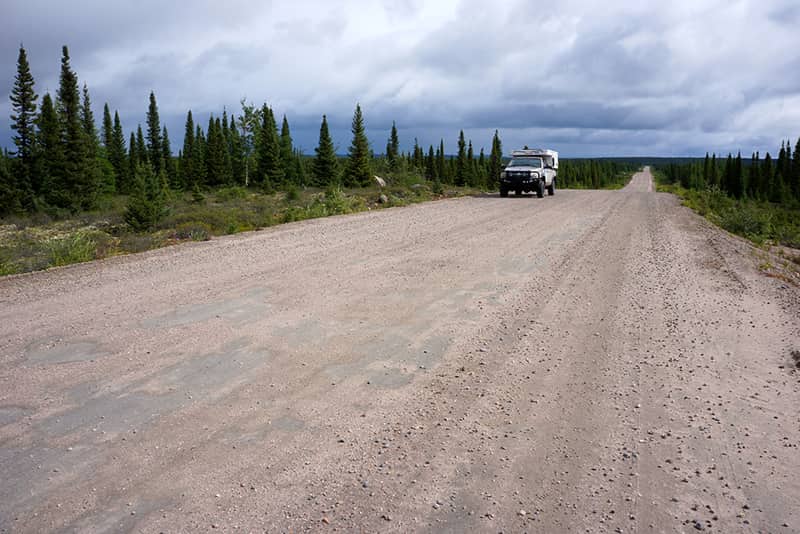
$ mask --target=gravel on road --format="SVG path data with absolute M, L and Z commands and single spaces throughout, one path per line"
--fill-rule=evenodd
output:
M 557 191 L 553 198 L 467 198 L 309 221 L 129 256 L 0 279 L 0 532 L 241 531 L 632 532 L 800 532 L 800 375 L 791 354 L 800 349 L 800 289 L 759 271 L 757 253 L 749 244 L 710 225 L 667 194 L 655 193 L 647 169 L 621 191 Z

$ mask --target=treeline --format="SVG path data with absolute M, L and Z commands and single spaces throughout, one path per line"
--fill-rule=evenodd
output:
M 25 49 L 20 46 L 15 81 L 11 94 L 15 152 L 4 152 L 0 158 L 0 214 L 32 212 L 54 208 L 73 213 L 93 209 L 104 195 L 123 194 L 131 196 L 132 212 L 141 212 L 145 204 L 155 217 L 171 191 L 194 191 L 223 186 L 243 186 L 266 192 L 302 186 L 326 188 L 331 186 L 362 187 L 370 184 L 374 173 L 415 173 L 435 183 L 481 188 L 497 186 L 502 165 L 502 146 L 497 131 L 494 136 L 490 155 L 486 156 L 482 147 L 476 156 L 472 142 L 460 132 L 456 157 L 446 156 L 444 140 L 426 151 L 415 141 L 412 152 L 400 152 L 397 128 L 393 123 L 384 154 L 377 158 L 370 147 L 360 106 L 356 106 L 352 124 L 352 141 L 345 160 L 337 156 L 324 114 L 321 122 L 318 145 L 313 156 L 306 156 L 294 147 L 287 117 L 283 116 L 279 127 L 273 110 L 265 104 L 259 107 L 243 102 L 240 115 L 211 115 L 205 129 L 194 121 L 191 109 L 187 113 L 182 147 L 175 156 L 167 128 L 161 124 L 155 93 L 150 92 L 144 130 L 140 124 L 126 137 L 119 114 L 105 104 L 98 132 L 87 84 L 80 88 L 77 75 L 71 67 L 68 48 L 63 46 L 59 84 L 55 97 L 45 94 L 39 103 Z
M 611 160 L 569 160 L 561 159 L 557 180 L 560 187 L 571 188 L 603 189 L 614 186 L 625 185 L 634 171 L 640 166 L 636 164 Z
M 776 160 L 767 152 L 762 159 L 758 151 L 753 153 L 750 159 L 743 159 L 740 152 L 734 157 L 730 152 L 724 162 L 714 154 L 705 156 L 704 160 L 692 163 L 678 164 L 672 163 L 659 167 L 664 181 L 670 184 L 678 184 L 685 189 L 702 190 L 710 188 L 719 190 L 734 199 L 751 199 L 780 204 L 793 205 L 800 204 L 800 139 L 798 139 L 793 152 L 789 141 L 782 142 Z

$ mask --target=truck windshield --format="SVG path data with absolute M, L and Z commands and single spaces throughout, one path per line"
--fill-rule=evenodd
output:
M 543 165 L 541 158 L 515 158 L 510 161 L 509 167 L 521 167 L 523 166 L 528 167 L 541 168 Z

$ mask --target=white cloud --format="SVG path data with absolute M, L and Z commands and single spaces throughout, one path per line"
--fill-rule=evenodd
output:
M 796 32 L 800 11 L 793 0 L 677 0 L 667 4 L 610 0 L 600 6 L 586 0 L 489 2 L 474 0 L 429 2 L 422 0 L 268 2 L 243 0 L 225 2 L 143 0 L 135 3 L 87 1 L 9 0 L 0 45 L 0 87 L 10 91 L 19 41 L 28 49 L 39 92 L 56 89 L 61 43 L 70 45 L 75 71 L 87 81 L 98 109 L 104 101 L 120 111 L 126 130 L 143 121 L 149 90 L 155 90 L 163 116 L 174 137 L 188 108 L 199 114 L 237 109 L 240 97 L 271 104 L 279 114 L 286 113 L 307 152 L 313 148 L 321 114 L 330 115 L 339 146 L 347 146 L 347 125 L 356 101 L 362 102 L 377 150 L 383 145 L 391 120 L 397 120 L 407 149 L 415 136 L 426 146 L 444 137 L 451 148 L 461 127 L 487 138 L 475 140 L 476 146 L 487 145 L 494 128 L 499 128 L 508 148 L 550 140 L 581 154 L 703 153 L 708 150 L 771 149 L 799 123 L 800 82 Z M 0 143 L 5 144 L 7 129 L 0 125 Z M 8 116 L 7 97 L 0 110 Z M 750 148 L 747 143 L 771 143 Z

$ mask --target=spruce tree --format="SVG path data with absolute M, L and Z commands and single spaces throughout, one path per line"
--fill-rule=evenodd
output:
M 430 145 L 425 163 L 425 176 L 427 180 L 433 181 L 438 178 L 438 174 L 436 171 L 436 163 L 433 145 Z
M 467 163 L 465 171 L 466 184 L 474 188 L 477 184 L 477 176 L 475 162 L 473 145 L 471 140 L 468 141 L 467 158 Z
M 459 134 L 458 143 L 458 151 L 455 170 L 455 185 L 460 186 L 466 185 L 467 179 L 467 160 L 466 143 L 463 130 L 461 130 Z
M 230 130 L 228 121 L 227 110 L 223 107 L 223 113 L 221 123 L 221 132 L 224 140 L 229 150 L 230 144 Z
M 40 181 L 39 177 L 34 176 L 35 169 L 34 162 L 36 133 L 34 128 L 35 124 L 38 95 L 34 91 L 34 81 L 27 58 L 26 50 L 20 45 L 17 63 L 17 71 L 10 98 L 12 106 L 11 127 L 15 132 L 12 139 L 16 147 L 16 154 L 17 158 L 15 188 L 19 195 L 22 207 L 28 210 L 33 210 L 34 183 Z M 12 172 L 6 166 L 9 176 Z
M 743 169 L 743 165 L 741 156 L 741 152 L 738 152 L 733 164 L 733 195 L 738 199 L 743 198 L 745 191 L 745 179 Z
M 422 171 L 424 166 L 424 152 L 422 148 L 419 144 L 417 138 L 415 138 L 412 156 L 412 164 L 417 171 Z
M 136 157 L 137 162 L 142 164 L 147 163 L 152 163 L 150 160 L 150 156 L 145 140 L 144 134 L 141 125 L 137 125 L 136 140 Z
M 476 163 L 476 171 L 477 184 L 482 187 L 486 186 L 487 171 L 486 166 L 486 158 L 483 146 L 481 147 L 478 159 Z
M 129 167 L 126 163 L 127 155 L 123 130 L 118 112 L 115 111 L 113 122 L 113 126 L 110 143 L 107 147 L 107 152 L 109 160 L 114 169 L 117 188 L 117 192 L 127 193 L 130 189 L 130 181 Z
M 277 130 L 272 110 L 264 103 L 261 112 L 262 121 L 257 140 L 256 156 L 257 160 L 257 181 L 265 191 L 269 191 L 283 183 L 284 176 Z
M 390 168 L 394 170 L 397 166 L 399 153 L 399 139 L 395 121 L 393 121 L 389 138 L 387 142 L 386 153 L 387 162 Z
M 296 176 L 297 183 L 300 185 L 305 185 L 308 183 L 304 161 L 304 157 L 302 153 L 299 149 L 295 149 L 294 152 L 293 166 L 294 168 L 294 176 Z
M 94 160 L 98 154 L 99 143 L 95 120 L 91 106 L 91 101 L 87 85 L 84 82 L 83 89 L 83 96 L 81 110 L 81 120 L 86 138 L 87 148 L 87 156 L 90 160 Z
M 163 125 L 161 137 L 162 142 L 161 142 L 163 154 L 162 155 L 162 159 L 164 163 L 164 171 L 170 186 L 174 189 L 180 189 L 180 184 L 174 158 L 172 154 L 171 144 L 169 138 L 167 127 Z
M 288 122 L 286 115 L 283 116 L 279 142 L 282 166 L 285 174 L 285 181 L 290 184 L 299 185 L 299 179 L 295 163 L 295 155 L 293 147 L 293 143 Z
M 147 146 L 148 158 L 153 167 L 154 172 L 157 176 L 163 167 L 162 161 L 163 153 L 163 149 L 161 145 L 161 129 L 158 109 L 154 93 L 151 91 L 149 97 L 149 105 L 146 119 L 147 127 Z
M 86 147 L 86 168 L 84 180 L 88 191 L 93 191 L 95 195 L 100 192 L 113 193 L 115 187 L 113 170 L 107 161 L 100 159 L 100 143 L 92 109 L 88 86 L 84 82 L 81 110 L 81 119 Z M 94 201 L 87 203 L 82 207 L 87 208 L 94 205 Z
M 135 134 L 131 131 L 130 137 L 127 164 L 127 175 L 130 179 L 128 185 L 133 186 L 133 184 L 137 166 L 139 162 L 136 138 Z M 131 192 L 129 190 L 122 191 L 125 193 Z
M 443 139 L 440 139 L 440 143 L 437 152 L 437 174 L 440 180 L 444 183 L 451 183 L 445 156 Z
M 167 192 L 164 186 L 165 176 L 163 172 L 158 176 L 154 171 L 152 165 L 147 163 L 137 165 L 134 177 L 134 186 L 123 218 L 135 231 L 139 232 L 153 229 L 168 212 L 167 199 Z
M 36 121 L 38 132 L 36 138 L 36 171 L 33 175 L 35 179 L 32 185 L 35 195 L 44 195 L 47 190 L 58 187 L 59 182 L 64 163 L 64 157 L 59 120 L 56 109 L 50 94 L 46 93 L 42 99 L 41 109 Z
M 711 186 L 716 187 L 720 187 L 719 172 L 716 159 L 716 155 L 714 152 L 710 163 L 709 182 Z
M 230 139 L 230 147 L 231 169 L 233 182 L 238 185 L 245 185 L 245 159 L 244 150 L 241 137 L 235 124 L 235 117 L 231 116 Z
M 195 183 L 193 163 L 194 157 L 195 127 L 191 110 L 189 110 L 186 117 L 183 147 L 181 156 L 180 177 L 184 188 L 190 189 Z
M 191 167 L 193 171 L 192 182 L 186 186 L 195 189 L 206 184 L 206 167 L 205 163 L 206 139 L 200 126 L 196 126 L 194 141 L 192 148 L 192 156 Z
M 368 140 L 366 135 L 363 117 L 360 105 L 357 104 L 352 121 L 351 130 L 353 137 L 349 151 L 349 155 L 344 174 L 344 184 L 349 187 L 364 187 L 369 185 L 371 179 L 370 162 L 370 157 L 371 153 Z
M 774 173 L 771 155 L 767 151 L 761 169 L 761 190 L 759 196 L 763 199 L 772 201 L 773 197 L 774 183 Z
M 503 169 L 502 158 L 502 145 L 497 129 L 495 131 L 492 142 L 492 146 L 488 162 L 488 186 L 493 189 L 499 187 L 500 175 Z
M 61 69 L 57 99 L 57 107 L 60 129 L 60 135 L 63 154 L 63 165 L 53 178 L 52 184 L 45 193 L 48 202 L 56 206 L 69 209 L 74 212 L 92 207 L 96 199 L 94 175 L 88 165 L 87 142 L 83 124 L 81 120 L 82 110 L 77 76 L 71 69 L 68 49 L 65 45 L 62 49 Z
M 313 162 L 312 170 L 313 178 L 313 185 L 320 187 L 326 187 L 335 184 L 338 180 L 338 164 L 333 143 L 331 138 L 329 132 L 326 116 L 323 114 L 320 130 L 318 145 L 315 151 L 316 156 Z
M 218 186 L 225 183 L 225 162 L 224 158 L 225 146 L 219 121 L 214 119 L 211 114 L 206 132 L 207 136 L 207 142 L 205 156 L 207 183 L 212 186 Z
M 109 157 L 110 148 L 113 143 L 113 125 L 108 104 L 104 102 L 102 126 L 102 142 L 105 149 L 106 156 Z

